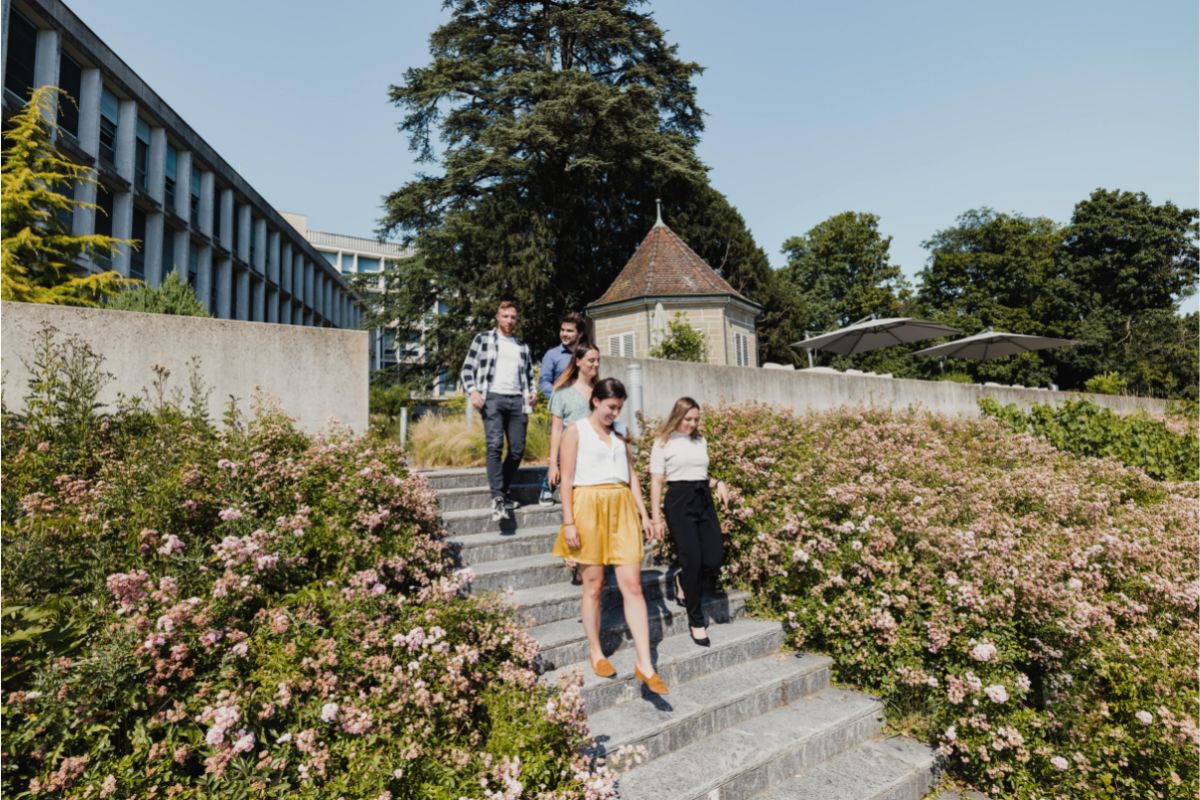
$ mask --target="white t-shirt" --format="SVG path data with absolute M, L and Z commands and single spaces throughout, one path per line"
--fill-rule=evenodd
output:
M 709 460 L 706 439 L 677 432 L 669 433 L 667 444 L 663 445 L 656 439 L 653 445 L 650 460 L 650 472 L 654 475 L 664 475 L 667 481 L 694 481 L 707 480 Z
M 518 395 L 522 394 L 520 378 L 520 366 L 521 348 L 514 337 L 507 337 L 497 332 L 498 350 L 495 366 L 494 379 L 489 388 L 489 393 L 504 395 Z
M 630 478 L 625 441 L 618 437 L 615 430 L 609 436 L 609 442 L 605 443 L 592 426 L 589 417 L 574 423 L 579 439 L 573 485 L 580 486 L 619 483 L 629 484 Z

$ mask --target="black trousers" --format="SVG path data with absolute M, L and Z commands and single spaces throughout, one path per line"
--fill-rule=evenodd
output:
M 486 442 L 486 470 L 490 491 L 493 498 L 506 496 L 522 461 L 525 447 L 527 417 L 523 410 L 524 398 L 520 395 L 499 395 L 488 392 L 482 413 Z M 508 446 L 507 458 L 503 455 L 506 437 Z
M 702 587 L 706 576 L 715 575 L 723 563 L 723 544 L 721 531 L 707 480 L 699 481 L 669 481 L 664 504 L 665 517 L 681 566 L 680 583 L 685 595 L 685 603 L 690 627 L 704 627 L 706 623 L 701 606 Z

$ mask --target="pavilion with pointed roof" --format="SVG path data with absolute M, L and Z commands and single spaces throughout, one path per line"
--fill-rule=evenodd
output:
M 655 224 L 607 291 L 586 309 L 592 328 L 592 340 L 598 344 L 603 355 L 645 358 L 666 332 L 667 324 L 679 314 L 706 338 L 709 364 L 758 367 L 756 323 L 761 307 L 734 289 L 663 222 L 660 209 Z

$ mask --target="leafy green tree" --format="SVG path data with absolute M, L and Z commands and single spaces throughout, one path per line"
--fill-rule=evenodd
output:
M 99 207 L 72 198 L 70 186 L 95 182 L 94 170 L 69 160 L 55 149 L 48 114 L 60 89 L 44 86 L 34 89 L 25 107 L 11 118 L 4 139 L 0 221 L 0 295 L 4 300 L 94 307 L 120 291 L 129 282 L 113 271 L 81 276 L 76 264 L 80 259 L 112 255 L 119 245 L 132 243 L 101 235 L 72 235 L 70 222 L 75 208 L 86 207 L 103 214 Z
M 1197 330 L 1194 319 L 1188 324 L 1176 311 L 1178 301 L 1195 293 L 1200 250 L 1197 246 L 1197 209 L 1182 209 L 1169 202 L 1155 206 L 1145 193 L 1099 189 L 1077 204 L 1064 236 L 1063 263 L 1069 282 L 1070 317 L 1076 321 L 1077 338 L 1087 341 L 1089 346 L 1062 354 L 1060 371 L 1065 385 L 1077 385 L 1096 373 L 1116 371 L 1126 378 L 1133 393 L 1178 396 L 1195 396 Z
M 705 336 L 689 324 L 686 315 L 679 311 L 667 325 L 668 329 L 661 341 L 649 350 L 649 355 L 654 358 L 702 363 L 707 361 L 708 348 Z
M 408 281 L 401 290 L 413 297 L 396 301 L 411 308 L 429 308 L 437 296 L 449 307 L 425 335 L 437 355 L 430 369 L 456 369 L 474 332 L 491 326 L 498 300 L 513 298 L 521 310 L 520 334 L 537 350 L 553 343 L 560 314 L 582 308 L 603 293 L 653 224 L 656 198 L 662 198 L 667 224 L 738 287 L 767 282 L 769 271 L 738 214 L 707 182 L 706 169 L 694 152 L 703 125 L 692 79 L 702 68 L 680 58 L 650 14 L 639 11 L 637 0 L 448 0 L 451 19 L 430 36 L 432 63 L 408 70 L 403 83 L 391 88 L 391 99 L 407 112 L 402 126 L 414 151 L 435 168 L 387 197 L 382 233 L 402 232 L 422 255 L 430 282 Z
M 197 297 L 194 289 L 183 281 L 175 271 L 171 271 L 158 288 L 143 283 L 127 289 L 108 301 L 107 305 L 109 309 L 184 316 L 210 317 L 211 315 Z
M 763 327 L 769 330 L 781 325 L 787 333 L 788 344 L 803 338 L 808 334 L 833 330 L 853 323 L 872 314 L 881 318 L 901 315 L 910 292 L 900 267 L 890 261 L 890 237 L 885 237 L 878 231 L 878 217 L 873 214 L 847 211 L 833 216 L 816 225 L 804 235 L 791 237 L 781 247 L 789 261 L 775 279 L 774 293 L 768 299 L 767 321 Z M 911 372 L 905 351 L 898 353 L 890 351 L 850 357 L 813 354 L 823 362 L 842 368 L 851 366 L 868 369 L 884 369 L 906 375 Z M 798 363 L 803 354 L 788 346 L 791 363 Z M 782 351 L 778 343 L 771 350 Z
M 802 236 L 790 237 L 781 248 L 789 260 L 785 267 L 790 281 L 800 294 L 807 329 L 815 332 L 839 328 L 872 314 L 881 317 L 897 316 L 901 311 L 908 289 L 900 267 L 890 261 L 890 238 L 882 236 L 878 230 L 878 216 L 868 213 L 842 212 L 818 224 Z
M 927 267 L 920 274 L 915 306 L 921 313 L 961 329 L 966 334 L 974 334 L 988 328 L 1019 333 L 1060 336 L 1071 335 L 1068 313 L 1069 279 L 1064 276 L 1061 264 L 1062 228 L 1050 219 L 1000 213 L 986 207 L 964 212 L 954 226 L 937 232 L 924 245 L 931 253 Z M 990 361 L 954 360 L 952 368 L 970 373 L 975 380 L 1043 386 L 1055 378 L 1053 353 L 1019 355 Z

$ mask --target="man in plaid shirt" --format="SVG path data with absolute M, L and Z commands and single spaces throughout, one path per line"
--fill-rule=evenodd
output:
M 487 474 L 492 500 L 492 521 L 510 520 L 516 504 L 509 495 L 510 486 L 523 458 L 526 436 L 527 416 L 538 397 L 533 380 L 531 353 L 527 345 L 514 336 L 518 314 L 516 304 L 511 301 L 500 302 L 496 317 L 496 328 L 475 336 L 462 367 L 460 378 L 473 406 L 481 412 L 485 430 L 487 457 Z M 506 437 L 508 446 L 508 458 L 501 460 Z

